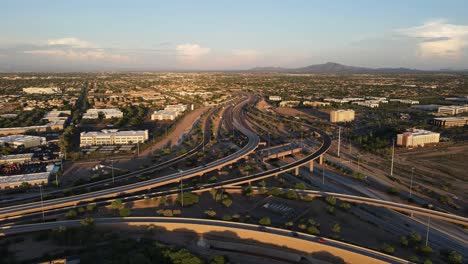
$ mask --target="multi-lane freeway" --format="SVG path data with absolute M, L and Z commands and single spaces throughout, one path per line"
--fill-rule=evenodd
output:
M 200 233 L 207 233 L 219 231 L 230 231 L 236 234 L 239 238 L 248 239 L 253 239 L 265 243 L 270 243 L 275 241 L 275 246 L 283 246 L 295 249 L 299 246 L 311 253 L 313 252 L 326 251 L 343 258 L 348 263 L 409 263 L 408 261 L 372 250 L 347 243 L 329 239 L 324 240 L 319 237 L 303 233 L 294 232 L 282 229 L 241 223 L 213 220 L 187 218 L 165 217 L 128 217 L 126 218 L 99 218 L 95 219 L 95 224 L 100 226 L 109 225 L 151 225 L 160 226 L 169 230 L 186 229 L 190 229 Z M 69 220 L 56 222 L 0 227 L 0 237 L 2 236 L 32 232 L 55 229 L 61 227 L 75 227 L 80 226 L 80 220 Z
M 46 210 L 60 208 L 78 204 L 79 203 L 93 201 L 97 199 L 108 198 L 145 190 L 181 181 L 181 180 L 198 176 L 234 163 L 241 159 L 243 159 L 255 151 L 260 142 L 259 137 L 248 128 L 242 118 L 242 110 L 245 105 L 252 102 L 254 97 L 250 96 L 233 108 L 233 125 L 243 134 L 248 138 L 248 143 L 237 152 L 202 166 L 196 167 L 191 169 L 145 181 L 82 194 L 39 202 L 28 203 L 6 207 L 0 209 L 0 218 L 22 215 L 28 213 L 37 212 L 42 210 Z

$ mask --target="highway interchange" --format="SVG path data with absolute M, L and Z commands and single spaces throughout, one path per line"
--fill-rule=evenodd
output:
M 228 115 L 225 122 L 233 126 L 248 139 L 248 143 L 237 152 L 207 164 L 180 172 L 144 181 L 76 195 L 39 202 L 26 203 L 0 208 L 0 220 L 39 212 L 43 210 L 54 210 L 74 206 L 106 199 L 111 200 L 117 197 L 123 197 L 172 183 L 180 182 L 181 180 L 199 176 L 211 171 L 216 170 L 245 158 L 254 152 L 260 144 L 260 138 L 250 130 L 244 120 L 243 108 L 254 101 L 254 97 L 250 95 L 240 103 L 232 107 L 232 116 Z M 202 192 L 214 188 L 234 188 L 239 185 L 256 181 L 269 177 L 276 176 L 282 173 L 294 170 L 302 166 L 310 165 L 314 160 L 322 158 L 331 145 L 331 138 L 324 132 L 307 125 L 309 129 L 317 132 L 322 140 L 322 145 L 314 152 L 301 159 L 277 168 L 255 174 L 197 187 L 184 188 L 184 191 Z M 385 207 L 390 209 L 424 215 L 463 225 L 468 226 L 468 219 L 463 217 L 409 205 L 364 197 L 343 194 L 304 190 L 296 190 L 301 193 L 314 196 L 333 196 L 339 199 L 347 201 Z M 123 178 L 149 172 L 153 172 L 157 169 L 177 161 L 195 153 L 200 150 L 202 143 L 176 160 L 170 160 L 158 165 L 124 175 L 118 176 Z M 23 230 L 19 232 L 33 231 L 33 226 L 10 226 L 2 228 L 4 235 L 12 234 L 13 230 Z M 54 222 L 34 225 L 39 229 L 54 226 Z M 152 194 L 153 196 L 166 195 L 176 191 L 171 190 Z M 96 220 L 100 221 L 122 221 L 120 220 Z M 403 263 L 393 260 L 389 262 Z M 206 125 L 204 131 L 206 132 Z

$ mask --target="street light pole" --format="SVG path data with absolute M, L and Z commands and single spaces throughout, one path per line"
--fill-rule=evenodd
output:
M 180 183 L 181 181 L 181 206 L 183 207 L 184 206 L 183 203 L 183 183 L 182 179 L 183 181 L 182 177 Z
M 43 205 L 43 198 L 42 189 L 42 185 L 39 185 L 40 191 L 41 204 L 42 218 L 43 222 L 45 222 L 45 215 Z
M 340 153 L 341 137 L 341 127 L 339 127 L 338 136 L 338 145 L 337 152 L 337 156 L 340 157 Z
M 393 172 L 394 160 L 394 155 L 395 145 L 395 141 L 393 138 L 392 143 L 392 152 L 391 161 L 390 176 L 393 176 Z
M 427 227 L 426 240 L 425 245 L 428 246 L 429 231 L 430 229 L 430 215 L 428 218 Z
M 412 167 L 412 170 L 410 182 L 410 186 L 409 195 L 411 199 L 412 196 L 412 189 L 413 181 L 414 171 L 414 167 Z
M 112 158 L 111 163 L 111 169 L 112 179 L 113 185 L 115 183 L 114 174 L 114 161 Z
M 322 183 L 324 186 L 325 176 L 325 161 L 322 165 Z

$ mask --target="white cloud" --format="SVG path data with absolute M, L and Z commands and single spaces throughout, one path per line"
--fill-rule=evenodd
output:
M 112 53 L 89 42 L 72 37 L 65 38 L 48 40 L 46 45 L 38 47 L 39 48 L 25 51 L 22 53 L 43 56 L 45 56 L 72 61 L 108 61 L 110 62 L 127 61 L 129 57 L 122 55 Z
M 420 26 L 397 30 L 401 34 L 418 39 L 419 52 L 422 57 L 443 57 L 458 58 L 462 55 L 464 48 L 468 46 L 468 26 L 462 25 L 449 24 L 442 20 L 438 20 L 436 21 L 428 22 Z
M 75 48 L 92 48 L 93 46 L 92 44 L 86 41 L 80 40 L 76 38 L 72 37 L 68 37 L 68 38 L 55 39 L 49 40 L 47 42 L 48 45 L 53 46 L 61 45 L 62 46 L 67 46 Z
M 185 63 L 193 63 L 199 61 L 201 57 L 210 53 L 211 49 L 209 48 L 202 47 L 198 44 L 193 44 L 187 43 L 189 44 L 181 44 L 176 46 L 177 58 L 180 62 Z

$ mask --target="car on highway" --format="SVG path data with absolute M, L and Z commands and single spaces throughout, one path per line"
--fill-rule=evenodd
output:
M 299 234 L 296 232 L 291 232 L 291 236 L 295 237 L 299 237 Z
M 318 238 L 317 241 L 317 242 L 322 243 L 326 243 L 327 241 L 326 240 L 322 238 Z

